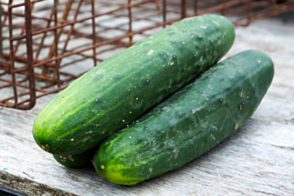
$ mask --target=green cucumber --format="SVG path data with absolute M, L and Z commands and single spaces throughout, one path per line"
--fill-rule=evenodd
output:
M 72 155 L 63 156 L 59 155 L 53 154 L 53 158 L 59 163 L 64 166 L 68 167 L 73 168 L 81 167 L 90 163 L 93 158 L 95 153 L 97 150 L 98 149 L 94 148 L 80 154 Z
M 76 80 L 66 89 L 57 96 L 48 104 L 44 108 L 36 118 L 33 128 L 34 139 L 41 148 L 53 154 L 66 155 L 72 155 L 81 153 L 97 145 L 103 140 L 115 132 L 123 128 L 155 106 L 178 89 L 186 84 L 214 64 L 229 50 L 233 43 L 235 35 L 233 25 L 227 18 L 217 15 L 204 15 L 196 17 L 184 19 L 150 37 L 135 44 L 131 47 L 109 58 Z
M 271 83 L 274 73 L 274 68 L 271 59 L 265 54 L 256 50 L 250 50 L 238 54 L 221 62 L 207 71 L 192 83 L 178 91 L 158 106 L 142 117 L 138 122 L 106 139 L 100 146 L 94 158 L 94 164 L 98 174 L 104 178 L 116 184 L 133 185 L 145 180 L 158 176 L 172 170 L 179 168 L 183 165 L 206 152 L 231 135 L 250 118 L 260 103 Z

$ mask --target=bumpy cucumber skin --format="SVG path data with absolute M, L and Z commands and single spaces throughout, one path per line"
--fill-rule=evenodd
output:
M 65 155 L 79 154 L 97 145 L 107 137 L 126 126 L 149 110 L 175 91 L 189 82 L 219 60 L 232 46 L 235 36 L 233 24 L 226 18 L 218 15 L 204 15 L 199 17 L 188 18 L 178 22 L 154 35 L 141 41 L 106 60 L 79 78 L 50 102 L 45 107 L 36 118 L 33 128 L 33 136 L 38 145 L 44 150 L 54 154 Z
M 76 168 L 84 166 L 90 163 L 94 156 L 96 151 L 97 151 L 97 148 L 94 148 L 80 154 L 64 156 L 60 156 L 60 155 L 53 154 L 53 158 L 59 163 L 64 166 L 72 168 Z
M 271 59 L 265 54 L 259 51 L 254 50 L 250 50 L 238 54 L 228 59 L 221 62 L 207 71 L 199 78 L 192 83 L 177 92 L 161 104 L 142 117 L 138 123 L 134 124 L 127 129 L 121 131 L 106 139 L 101 145 L 94 158 L 94 163 L 98 174 L 104 178 L 116 184 L 133 185 L 150 178 L 158 176 L 172 170 L 179 168 L 183 165 L 206 152 L 231 135 L 250 118 L 260 103 L 271 83 L 274 73 L 274 68 Z

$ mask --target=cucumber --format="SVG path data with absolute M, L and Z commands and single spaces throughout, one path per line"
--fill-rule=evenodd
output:
M 158 176 L 172 170 L 178 169 L 183 165 L 206 152 L 231 135 L 250 118 L 260 103 L 271 83 L 274 73 L 273 63 L 267 55 L 257 50 L 250 50 L 238 54 L 221 62 L 207 71 L 192 83 L 178 91 L 161 104 L 139 119 L 139 122 L 134 124 L 128 128 L 116 133 L 104 141 L 100 146 L 94 157 L 94 163 L 98 174 L 104 178 L 116 184 L 133 185 L 145 180 Z
M 72 168 L 75 168 L 84 166 L 90 163 L 93 158 L 95 153 L 97 150 L 98 149 L 94 148 L 80 154 L 64 156 L 53 154 L 53 158 L 59 163 L 64 166 Z
M 76 80 L 66 89 L 53 99 L 38 115 L 33 126 L 33 135 L 36 142 L 41 148 L 53 154 L 64 155 L 72 155 L 81 153 L 97 145 L 103 140 L 115 132 L 123 128 L 155 106 L 168 96 L 216 63 L 229 49 L 233 43 L 235 35 L 232 23 L 225 17 L 218 15 L 205 15 L 196 17 L 184 19 L 161 31 L 156 34 L 137 43 L 131 47 L 109 58 Z

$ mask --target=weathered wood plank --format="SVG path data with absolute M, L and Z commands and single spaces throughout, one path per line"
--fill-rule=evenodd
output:
M 38 100 L 36 107 L 30 111 L 22 111 L 5 108 L 0 111 L 0 185 L 32 195 L 169 195 L 294 195 L 294 189 L 294 100 L 294 68 L 294 39 L 293 35 L 294 29 L 294 23 L 283 24 L 280 20 L 261 20 L 246 28 L 236 28 L 237 35 L 235 43 L 227 56 L 230 56 L 246 49 L 259 49 L 267 53 L 273 58 L 275 65 L 275 75 L 272 86 L 252 118 L 231 137 L 226 140 L 209 152 L 178 170 L 170 172 L 162 176 L 139 184 L 133 187 L 115 185 L 99 177 L 92 166 L 79 169 L 69 169 L 57 164 L 50 154 L 44 152 L 35 144 L 31 131 L 34 120 L 38 113 L 55 95 L 49 95 Z

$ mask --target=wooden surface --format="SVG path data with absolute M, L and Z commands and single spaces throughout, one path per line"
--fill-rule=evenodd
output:
M 227 57 L 247 49 L 258 49 L 267 53 L 273 60 L 275 64 L 275 76 L 272 84 L 263 101 L 250 120 L 232 136 L 207 153 L 178 170 L 170 172 L 160 177 L 144 182 L 132 187 L 121 186 L 115 185 L 99 177 L 92 166 L 79 169 L 68 169 L 55 162 L 51 155 L 43 151 L 35 144 L 31 131 L 35 117 L 45 104 L 49 102 L 55 95 L 51 95 L 41 98 L 33 110 L 29 111 L 22 111 L 4 108 L 0 112 L 0 185 L 9 188 L 31 195 L 132 195 L 244 195 L 294 195 L 294 20 L 285 23 L 279 18 L 272 20 L 260 20 L 245 28 L 240 27 L 236 29 L 236 40 L 234 46 L 227 55 Z

